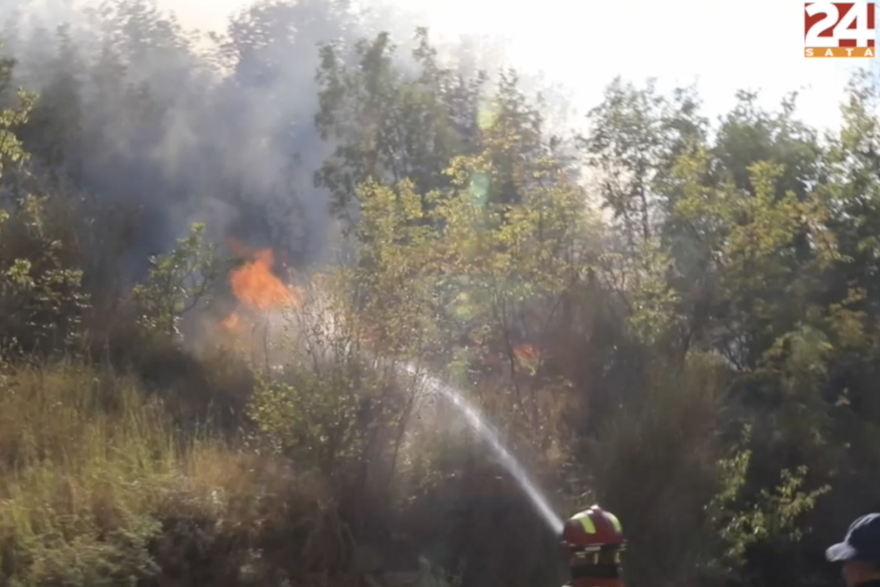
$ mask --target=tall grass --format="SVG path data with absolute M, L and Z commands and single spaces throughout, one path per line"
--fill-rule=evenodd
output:
M 279 469 L 257 462 L 257 457 L 226 449 L 210 440 L 182 438 L 175 433 L 162 403 L 141 393 L 134 381 L 80 364 L 46 367 L 6 366 L 0 379 L 0 585 L 128 585 L 160 571 L 156 559 L 169 519 L 207 519 L 215 530 L 259 527 L 259 517 L 276 514 L 284 497 L 283 485 L 287 481 Z
M 2 569 L 7 581 L 27 584 L 65 582 L 62 578 L 78 577 L 83 584 L 141 576 L 152 571 L 145 546 L 158 529 L 157 520 L 143 513 L 154 511 L 166 488 L 173 482 L 181 455 L 165 422 L 160 404 L 143 399 L 131 382 L 116 380 L 81 365 L 67 365 L 44 370 L 37 367 L 7 367 L 0 381 L 0 532 L 3 541 Z

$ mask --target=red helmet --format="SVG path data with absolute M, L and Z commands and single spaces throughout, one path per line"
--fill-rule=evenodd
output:
M 597 553 L 601 550 L 623 550 L 625 542 L 621 524 L 615 515 L 595 505 L 573 516 L 564 525 L 562 535 L 563 543 L 569 551 L 570 555 L 579 559 L 585 559 L 587 553 Z

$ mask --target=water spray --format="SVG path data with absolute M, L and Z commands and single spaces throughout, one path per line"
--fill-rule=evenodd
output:
M 533 482 L 517 459 L 508 451 L 495 432 L 486 422 L 474 406 L 464 398 L 460 391 L 431 375 L 421 374 L 421 380 L 430 390 L 438 394 L 455 406 L 466 419 L 468 423 L 492 448 L 507 471 L 514 477 L 528 497 L 543 520 L 556 535 L 561 535 L 563 528 L 563 522 L 554 511 L 542 493 Z M 416 375 L 416 369 L 411 363 L 405 363 L 404 368 L 408 373 Z
M 418 374 L 414 364 L 404 363 L 403 370 L 410 374 L 418 377 L 427 388 L 448 401 L 464 416 L 467 422 L 489 445 L 496 454 L 504 467 L 514 478 L 526 494 L 543 520 L 557 536 L 563 532 L 563 522 L 553 510 L 545 497 L 533 482 L 517 459 L 508 451 L 495 432 L 486 422 L 477 409 L 465 399 L 460 391 L 429 374 Z M 246 307 L 266 312 L 285 307 L 297 307 L 303 298 L 289 286 L 280 281 L 271 271 L 275 260 L 270 249 L 255 252 L 250 262 L 230 272 L 230 285 L 236 298 Z M 331 333 L 335 330 L 336 317 L 324 308 L 317 318 Z M 229 330 L 239 326 L 239 315 L 234 311 L 223 323 Z

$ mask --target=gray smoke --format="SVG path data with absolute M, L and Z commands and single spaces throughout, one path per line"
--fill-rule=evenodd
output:
M 33 138 L 28 147 L 44 156 L 49 170 L 59 170 L 106 204 L 123 203 L 140 210 L 140 223 L 132 236 L 131 269 L 136 275 L 145 268 L 147 257 L 165 249 L 195 221 L 206 222 L 211 238 L 234 237 L 255 247 L 271 246 L 287 255 L 287 262 L 295 266 L 322 262 L 335 225 L 327 211 L 327 193 L 313 186 L 313 174 L 334 146 L 319 139 L 314 126 L 319 94 L 315 79 L 319 43 L 334 42 L 351 50 L 357 40 L 390 30 L 406 67 L 407 44 L 419 22 L 389 5 L 370 3 L 369 12 L 345 0 L 257 1 L 231 18 L 225 32 L 210 39 L 182 28 L 172 16 L 162 13 L 153 0 L 113 0 L 82 4 L 67 0 L 2 0 L 0 40 L 18 60 L 16 84 L 41 93 L 43 107 L 65 110 L 65 127 L 42 132 L 64 148 L 62 154 Z M 469 39 L 448 50 L 462 70 L 493 69 L 503 52 L 484 40 Z

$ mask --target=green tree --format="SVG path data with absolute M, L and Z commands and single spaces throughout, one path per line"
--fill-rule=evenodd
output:
M 135 286 L 133 290 L 133 297 L 138 306 L 139 321 L 146 335 L 160 337 L 171 340 L 180 335 L 179 324 L 183 315 L 192 310 L 210 293 L 211 287 L 218 275 L 219 265 L 215 245 L 204 240 L 205 225 L 200 223 L 193 223 L 188 236 L 178 239 L 176 247 L 171 252 L 151 258 L 151 268 L 145 281 Z
M 418 70 L 418 75 L 406 75 L 396 64 L 396 48 L 386 32 L 369 41 L 363 40 L 356 45 L 357 63 L 347 66 L 340 54 L 341 49 L 332 45 L 323 46 L 318 76 L 320 87 L 320 111 L 315 120 L 322 138 L 336 143 L 335 152 L 322 166 L 315 176 L 316 184 L 331 191 L 333 211 L 353 220 L 352 214 L 358 186 L 369 180 L 394 184 L 406 179 L 413 183 L 417 193 L 424 194 L 449 186 L 443 171 L 454 154 L 473 152 L 473 123 L 477 118 L 477 101 L 484 79 L 479 73 L 474 79 L 464 79 L 439 63 L 436 50 L 429 44 L 427 29 L 418 29 L 416 37 L 417 45 L 412 55 Z

